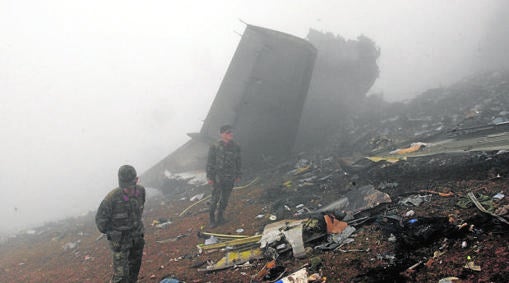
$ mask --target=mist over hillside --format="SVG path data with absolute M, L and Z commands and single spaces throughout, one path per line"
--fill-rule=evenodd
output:
M 314 139 L 308 139 L 306 150 L 319 142 L 328 145 L 352 145 L 359 139 L 358 134 L 366 118 L 363 113 L 393 118 L 405 108 L 401 102 L 424 94 L 447 95 L 447 89 L 464 78 L 488 77 L 492 70 L 508 68 L 508 2 L 500 0 L 433 1 L 326 1 L 318 5 L 314 2 L 274 1 L 186 1 L 182 2 L 154 1 L 143 3 L 128 1 L 101 1 L 73 2 L 54 0 L 41 2 L 8 0 L 0 2 L 0 123 L 2 140 L 0 169 L 4 203 L 0 209 L 0 235 L 72 216 L 84 215 L 96 209 L 100 201 L 109 190 L 117 185 L 116 172 L 121 164 L 131 163 L 142 173 L 188 140 L 186 133 L 197 131 L 201 126 L 245 27 L 243 21 L 312 40 L 310 30 L 323 34 L 349 42 L 362 40 L 379 52 L 373 65 L 354 74 L 368 78 L 358 96 L 348 96 L 349 102 L 357 104 L 354 108 L 338 100 L 323 104 L 332 111 L 322 112 L 319 106 L 307 114 L 309 125 L 316 125 L 314 114 L 324 114 L 329 124 L 316 128 L 304 127 Z M 401 126 L 417 127 L 409 116 Z M 352 152 L 368 149 L 361 142 Z M 421 97 L 409 104 L 430 102 Z M 321 138 L 325 131 L 329 138 Z

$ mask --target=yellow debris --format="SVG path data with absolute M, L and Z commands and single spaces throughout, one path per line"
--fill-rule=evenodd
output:
M 420 142 L 416 142 L 418 143 L 412 143 L 410 147 L 401 149 L 398 149 L 390 152 L 390 154 L 405 154 L 417 151 L 419 150 L 427 144 Z
M 378 156 L 374 156 L 370 157 L 365 157 L 373 162 L 386 161 L 390 163 L 395 163 L 400 161 L 401 160 L 406 160 L 406 157 L 389 157 Z

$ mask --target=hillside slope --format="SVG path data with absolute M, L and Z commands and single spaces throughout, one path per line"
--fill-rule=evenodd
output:
M 187 282 L 250 282 L 270 259 L 252 260 L 247 264 L 212 272 L 197 271 L 225 256 L 225 251 L 199 253 L 196 246 L 204 243 L 203 232 L 238 235 L 254 235 L 262 232 L 265 226 L 273 222 L 270 218 L 285 219 L 320 218 L 320 213 L 310 213 L 347 196 L 353 196 L 367 186 L 390 196 L 391 202 L 381 203 L 362 197 L 354 200 L 372 204 L 368 207 L 354 211 L 345 210 L 347 222 L 357 230 L 351 236 L 353 241 L 332 250 L 322 250 L 315 248 L 327 242 L 326 236 L 305 242 L 306 256 L 296 259 L 290 250 L 278 253 L 277 265 L 288 274 L 307 265 L 309 271 L 320 273 L 320 279 L 314 282 L 340 282 L 436 282 L 450 276 L 459 278 L 457 282 L 505 282 L 509 275 L 509 258 L 507 214 L 509 207 L 509 155 L 506 151 L 470 152 L 462 154 L 442 154 L 404 160 L 395 163 L 383 162 L 373 163 L 363 159 L 355 163 L 345 157 L 348 153 L 367 154 L 380 148 L 392 149 L 410 140 L 459 127 L 508 121 L 509 113 L 509 78 L 505 73 L 490 73 L 471 78 L 448 88 L 430 91 L 407 104 L 387 105 L 392 111 L 360 117 L 352 125 L 349 137 L 339 137 L 328 147 L 312 153 L 303 153 L 283 164 L 269 165 L 262 171 L 246 172 L 244 185 L 257 178 L 254 184 L 234 191 L 226 213 L 227 223 L 211 230 L 207 229 L 208 214 L 206 200 L 198 203 L 189 199 L 201 193 L 206 197 L 211 189 L 205 185 L 189 185 L 186 180 L 179 180 L 187 185 L 177 190 L 174 182 L 147 201 L 144 217 L 146 232 L 146 244 L 139 282 L 157 282 L 168 276 Z M 92 214 L 45 225 L 10 238 L 0 245 L 0 282 L 108 282 L 111 272 L 111 259 L 106 240 L 99 237 Z M 471 192 L 490 213 L 482 212 L 468 196 Z M 421 199 L 418 205 L 410 199 Z

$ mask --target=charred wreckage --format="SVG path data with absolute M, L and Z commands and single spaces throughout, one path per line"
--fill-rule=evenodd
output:
M 503 71 L 478 74 L 446 89 L 433 89 L 406 103 L 386 103 L 379 97 L 365 95 L 378 76 L 376 61 L 381 51 L 368 38 L 359 37 L 357 41 L 346 41 L 341 38 L 311 30 L 307 41 L 293 36 L 259 27 L 248 25 L 200 133 L 190 134 L 191 140 L 145 173 L 144 178 L 149 184 L 172 196 L 196 194 L 191 205 L 179 214 L 180 218 L 192 214 L 206 199 L 202 171 L 208 144 L 216 138 L 215 131 L 221 124 L 231 124 L 238 129 L 240 142 L 246 150 L 243 157 L 248 161 L 250 180 L 236 191 L 255 186 L 265 188 L 260 202 L 266 202 L 265 208 L 255 217 L 268 223 L 254 235 L 239 235 L 199 231 L 199 237 L 205 240 L 196 247 L 202 256 L 219 250 L 225 255 L 217 260 L 192 264 L 199 271 L 208 272 L 250 265 L 251 261 L 265 259 L 266 263 L 251 277 L 250 282 L 309 282 L 342 281 L 339 275 L 326 274 L 324 253 L 368 253 L 370 248 L 358 248 L 354 243 L 359 230 L 374 229 L 382 234 L 392 253 L 378 254 L 377 262 L 383 262 L 369 271 L 351 278 L 351 282 L 387 282 L 428 281 L 431 277 L 414 274 L 417 269 L 430 266 L 451 249 L 465 248 L 485 233 L 493 233 L 507 240 L 507 213 L 509 206 L 505 195 L 508 172 L 509 151 L 509 73 Z M 464 261 L 461 274 L 444 274 L 439 282 L 455 282 L 461 279 L 472 279 L 482 269 L 470 254 Z M 496 182 L 493 188 L 471 188 L 466 183 L 475 177 Z M 285 258 L 308 259 L 308 263 L 292 270 L 282 264 Z M 507 267 L 500 267 L 502 275 L 493 274 L 490 279 L 496 282 L 509 274 Z M 457 209 L 468 209 L 470 215 L 464 215 Z M 442 211 L 438 214 L 436 206 L 443 206 Z M 352 70 L 351 65 L 361 66 Z M 446 186 L 438 185 L 450 181 Z

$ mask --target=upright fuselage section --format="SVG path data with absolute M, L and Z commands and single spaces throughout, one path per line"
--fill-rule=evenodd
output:
M 209 144 L 219 139 L 219 129 L 222 125 L 229 124 L 233 126 L 235 139 L 241 146 L 243 167 L 262 164 L 263 160 L 284 158 L 290 154 L 295 142 L 302 110 L 306 99 L 317 50 L 306 40 L 287 34 L 264 28 L 248 25 L 243 35 L 226 73 L 200 132 L 196 134 L 189 134 L 193 138 L 143 174 L 145 186 L 159 187 L 165 182 L 165 171 L 180 172 L 204 169 Z
M 247 26 L 245 31 L 220 87 L 202 128 L 200 134 L 204 137 L 217 139 L 219 127 L 224 124 L 233 124 L 236 139 L 241 145 L 245 162 L 250 163 L 257 162 L 264 158 L 275 158 L 287 156 L 293 148 L 303 107 L 311 78 L 316 52 L 315 48 L 307 41 L 287 34 L 255 26 Z

